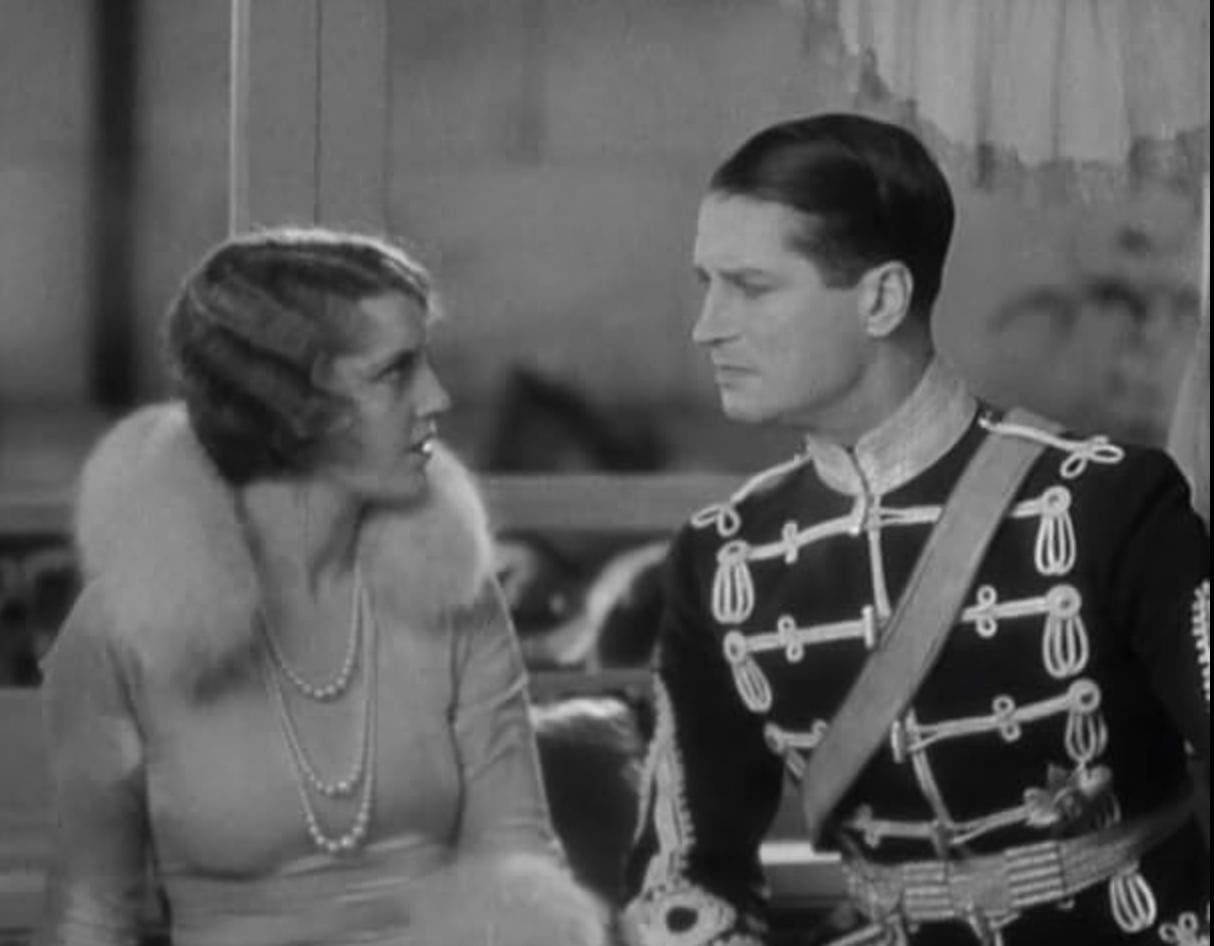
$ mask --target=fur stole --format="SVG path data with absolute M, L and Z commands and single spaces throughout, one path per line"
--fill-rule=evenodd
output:
M 412 913 L 416 942 L 430 946 L 608 946 L 608 912 L 596 898 L 577 885 L 568 872 L 539 855 L 522 853 L 462 859 L 424 881 Z
M 238 516 L 231 488 L 223 481 L 192 432 L 184 407 L 177 402 L 146 406 L 118 423 L 97 445 L 84 465 L 76 511 L 75 532 L 84 579 L 98 590 L 106 618 L 118 642 L 130 646 L 142 664 L 194 689 L 244 657 L 252 643 L 260 595 L 254 565 Z M 398 623 L 438 625 L 446 612 L 472 604 L 492 572 L 491 541 L 486 514 L 469 473 L 446 448 L 438 448 L 431 460 L 429 494 L 415 506 L 377 510 L 365 521 L 361 543 L 367 580 L 380 610 Z

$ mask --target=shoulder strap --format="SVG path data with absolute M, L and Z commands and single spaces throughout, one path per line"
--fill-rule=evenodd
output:
M 960 478 L 927 541 L 877 647 L 864 666 L 822 740 L 808 760 L 801 786 L 801 800 L 811 840 L 818 840 L 831 813 L 870 758 L 885 741 L 891 725 L 900 716 L 937 659 L 990 542 L 1022 480 L 1045 446 L 1027 438 L 991 434 L 984 440 Z M 1051 431 L 1058 427 L 1022 411 L 1013 411 L 1006 420 Z

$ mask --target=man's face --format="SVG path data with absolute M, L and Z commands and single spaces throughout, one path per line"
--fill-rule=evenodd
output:
M 731 418 L 751 423 L 775 422 L 813 431 L 824 413 L 839 406 L 860 382 L 868 344 L 856 288 L 833 289 L 825 286 L 816 265 L 790 246 L 789 238 L 799 220 L 796 212 L 777 203 L 711 193 L 701 204 L 694 250 L 694 265 L 705 291 L 702 309 L 693 331 L 693 341 L 704 348 L 712 363 L 724 413 Z

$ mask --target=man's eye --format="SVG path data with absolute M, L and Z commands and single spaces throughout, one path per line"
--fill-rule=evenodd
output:
M 741 294 L 747 298 L 752 299 L 758 298 L 771 291 L 771 287 L 765 283 L 739 282 L 737 287 Z

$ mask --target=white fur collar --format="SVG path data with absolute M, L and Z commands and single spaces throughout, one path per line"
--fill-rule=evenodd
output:
M 166 403 L 143 408 L 117 424 L 101 441 L 85 463 L 77 506 L 76 537 L 86 580 L 96 585 L 116 635 L 134 648 L 142 663 L 193 685 L 243 656 L 251 644 L 259 595 L 251 554 L 245 542 L 230 487 L 224 483 L 193 434 L 182 404 Z M 447 449 L 439 448 L 430 462 L 431 494 L 416 508 L 375 513 L 364 528 L 363 548 L 369 583 L 382 611 L 398 622 L 435 624 L 446 611 L 471 603 L 493 569 L 487 516 L 469 473 Z

